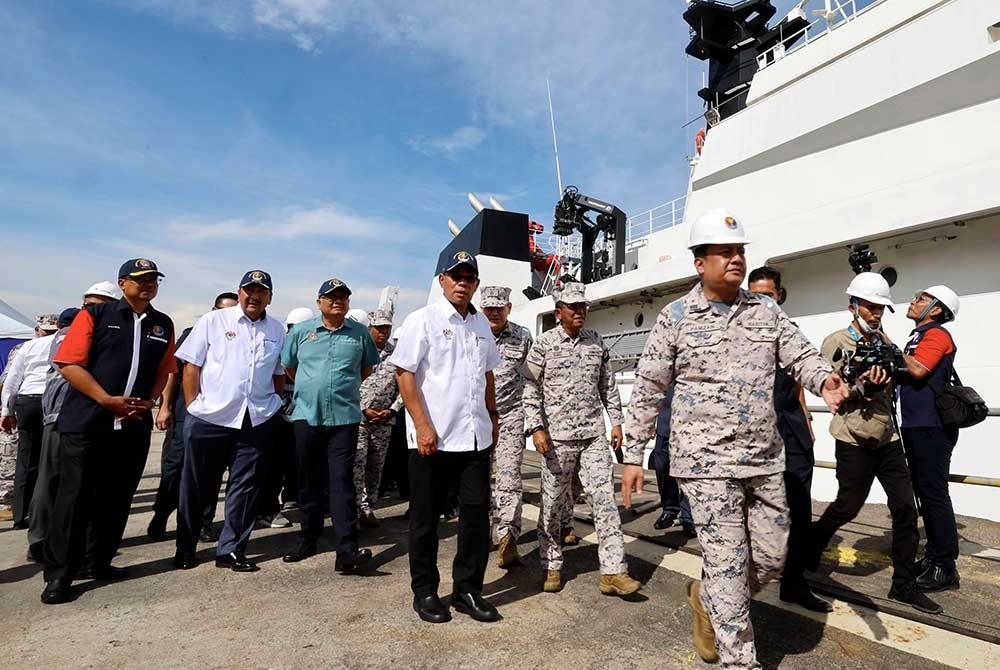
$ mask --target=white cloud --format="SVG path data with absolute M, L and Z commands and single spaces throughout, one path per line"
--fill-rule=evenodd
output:
M 419 136 L 412 138 L 408 141 L 409 146 L 418 152 L 428 155 L 442 155 L 451 158 L 462 152 L 477 148 L 487 136 L 484 130 L 474 126 L 463 126 L 448 135 L 435 137 Z

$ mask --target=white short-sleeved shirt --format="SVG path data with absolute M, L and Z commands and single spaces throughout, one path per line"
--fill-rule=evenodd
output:
M 486 373 L 498 366 L 501 360 L 489 323 L 483 315 L 470 306 L 470 312 L 464 319 L 446 299 L 442 299 L 408 315 L 400 331 L 396 347 L 389 360 L 397 367 L 414 373 L 431 422 L 438 435 L 438 450 L 458 452 L 489 448 L 492 444 L 492 422 L 486 406 Z M 408 417 L 407 437 L 410 450 L 417 448 L 415 426 Z
M 3 416 L 13 415 L 13 400 L 18 395 L 41 395 L 44 391 L 48 372 L 50 368 L 48 357 L 49 349 L 54 338 L 54 334 L 33 339 L 26 342 L 21 346 L 9 369 L 8 374 L 3 386 L 1 405 Z
M 245 415 L 248 411 L 253 426 L 259 425 L 278 412 L 282 405 L 281 397 L 274 392 L 273 376 L 285 374 L 279 360 L 285 337 L 285 328 L 280 322 L 267 315 L 253 322 L 244 314 L 241 305 L 209 312 L 199 319 L 175 355 L 179 360 L 201 367 L 200 393 L 187 408 L 188 413 L 212 424 L 240 429 Z

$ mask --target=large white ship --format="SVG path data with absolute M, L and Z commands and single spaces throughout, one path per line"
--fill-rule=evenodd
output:
M 706 99 L 711 124 L 692 166 L 688 194 L 628 218 L 614 240 L 616 214 L 602 202 L 577 195 L 581 208 L 597 214 L 595 252 L 576 235 L 562 238 L 533 232 L 539 244 L 566 254 L 560 272 L 574 265 L 587 279 L 592 308 L 587 324 L 602 333 L 616 357 L 623 399 L 627 404 L 637 358 L 658 311 L 689 288 L 696 277 L 687 247 L 688 223 L 709 208 L 723 206 L 739 214 L 749 229 L 748 266 L 770 265 L 781 270 L 789 295 L 783 307 L 815 344 L 849 321 L 845 288 L 854 274 L 847 257 L 865 243 L 878 259 L 873 269 L 895 277 L 893 295 L 899 309 L 885 320 L 885 329 L 896 342 L 905 341 L 912 324 L 904 316 L 912 294 L 929 285 L 947 284 L 961 296 L 961 316 L 949 326 L 958 346 L 956 366 L 963 382 L 976 388 L 993 408 L 986 421 L 962 432 L 952 463 L 952 473 L 980 483 L 953 483 L 952 495 L 957 513 L 1000 521 L 1000 487 L 986 485 L 1000 477 L 1000 352 L 991 335 L 1000 307 L 1000 188 L 1000 4 L 991 0 L 878 0 L 866 4 L 831 0 L 811 24 L 801 6 L 771 28 L 766 25 L 774 10 L 766 0 L 723 3 L 707 0 L 692 3 L 684 17 L 693 25 L 689 54 L 710 60 L 709 85 L 698 94 Z M 552 326 L 552 299 L 543 293 L 551 286 L 531 269 L 546 259 L 522 248 L 520 234 L 528 235 L 528 216 L 496 211 L 503 206 L 493 200 L 451 243 L 477 253 L 483 283 L 514 287 L 512 320 L 538 333 Z M 812 492 L 818 500 L 832 500 L 836 491 L 833 451 L 825 409 L 815 397 L 816 458 L 820 461 Z M 885 502 L 880 488 L 875 486 L 868 502 Z M 731 48 L 733 57 L 720 65 L 718 54 Z

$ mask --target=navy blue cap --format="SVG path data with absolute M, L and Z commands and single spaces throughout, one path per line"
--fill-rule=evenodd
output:
M 121 265 L 118 276 L 119 278 L 132 277 L 137 277 L 152 274 L 162 277 L 163 273 L 159 272 L 157 266 L 153 261 L 143 258 L 129 259 Z
M 61 312 L 58 318 L 57 324 L 59 328 L 69 327 L 79 312 L 79 308 L 72 307 L 66 309 Z
M 348 296 L 352 294 L 351 290 L 345 282 L 338 278 L 332 278 L 322 283 L 318 292 L 318 296 L 324 296 L 338 290 L 345 291 Z
M 468 265 L 478 276 L 478 264 L 475 256 L 466 251 L 459 251 L 439 261 L 439 265 L 436 274 L 440 274 L 449 272 L 461 265 Z
M 269 290 L 273 290 L 272 280 L 270 274 L 261 270 L 252 270 L 245 273 L 239 285 L 240 288 L 255 284 L 263 286 Z

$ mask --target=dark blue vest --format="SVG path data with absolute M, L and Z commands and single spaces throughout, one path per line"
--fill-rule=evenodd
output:
M 948 384 L 951 377 L 957 348 L 952 338 L 952 353 L 946 354 L 928 376 L 921 380 L 916 380 L 908 374 L 901 375 L 899 382 L 899 396 L 902 421 L 901 427 L 906 428 L 929 427 L 938 427 L 942 425 L 936 409 L 934 392 L 928 382 L 933 381 L 943 386 Z M 904 353 L 912 355 L 924 334 L 934 328 L 939 328 L 951 337 L 950 333 L 938 324 L 933 322 L 912 330 L 910 339 L 905 346 Z

